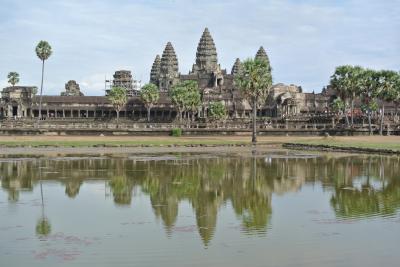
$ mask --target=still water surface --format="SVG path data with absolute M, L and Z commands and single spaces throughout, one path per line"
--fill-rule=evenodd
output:
M 400 259 L 400 159 L 380 156 L 315 156 L 284 151 L 254 156 L 223 154 L 201 154 L 133 155 L 100 157 L 0 158 L 0 266 L 240 266 L 398 266 Z

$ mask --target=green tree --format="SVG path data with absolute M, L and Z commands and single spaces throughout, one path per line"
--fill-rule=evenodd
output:
M 187 80 L 189 81 L 184 81 L 179 83 L 172 87 L 170 91 L 170 95 L 172 102 L 177 108 L 180 122 L 182 122 L 182 113 L 185 111 L 192 111 L 192 115 L 201 103 L 201 98 L 197 82 L 192 80 Z
M 384 70 L 377 73 L 379 81 L 377 90 L 378 90 L 377 94 L 378 98 L 382 100 L 382 106 L 380 122 L 380 128 L 379 132 L 381 136 L 383 132 L 385 110 L 385 102 L 391 102 L 397 100 L 399 97 L 399 92 L 398 87 L 400 84 L 400 75 L 394 71 Z
M 107 96 L 107 97 L 112 104 L 117 114 L 117 125 L 118 127 L 119 119 L 119 114 L 122 108 L 126 105 L 127 101 L 127 93 L 125 88 L 121 87 L 112 87 L 112 88 Z
M 9 82 L 13 87 L 20 81 L 19 76 L 20 75 L 16 72 L 9 72 L 8 77 L 7 75 L 8 80 L 8 84 Z
M 362 67 L 356 66 L 344 65 L 336 68 L 334 73 L 331 77 L 330 83 L 333 89 L 337 91 L 340 97 L 345 103 L 345 111 L 346 123 L 349 128 L 350 124 L 346 110 L 346 108 L 350 101 L 350 108 L 351 124 L 354 125 L 354 101 L 361 93 L 361 88 L 360 84 L 363 71 Z
M 253 112 L 252 118 L 253 122 L 252 141 L 254 145 L 257 141 L 256 133 L 257 131 L 256 125 L 257 113 L 257 108 L 260 103 L 264 103 L 267 97 L 272 86 L 272 77 L 270 64 L 267 60 L 257 59 L 246 59 L 242 64 L 239 72 L 236 77 L 235 81 L 237 85 L 242 92 L 244 96 L 249 102 L 252 106 Z
M 201 96 L 199 91 L 197 82 L 193 81 L 190 83 L 189 83 L 187 88 L 188 90 L 186 95 L 185 108 L 186 110 L 191 112 L 192 117 L 192 121 L 194 121 L 194 119 L 195 115 L 198 110 L 199 106 L 201 106 L 202 101 L 201 100 Z
M 335 99 L 334 100 L 331 104 L 331 106 L 332 110 L 336 113 L 338 121 L 339 119 L 340 121 L 342 115 L 345 108 L 345 104 L 343 100 L 339 97 Z
M 211 102 L 209 105 L 209 114 L 210 118 L 216 121 L 218 121 L 226 118 L 226 115 L 227 113 L 225 105 L 221 102 Z
M 38 125 L 39 127 L 39 123 L 42 116 L 42 101 L 43 89 L 44 69 L 44 62 L 50 57 L 52 53 L 52 49 L 48 42 L 43 40 L 39 42 L 35 50 L 38 57 L 42 62 L 41 83 L 40 93 L 39 108 Z
M 154 84 L 150 83 L 143 86 L 140 93 L 141 100 L 142 100 L 147 110 L 147 121 L 150 122 L 150 115 L 151 109 L 156 102 L 158 101 L 160 96 L 158 87 Z
M 365 106 L 366 104 L 367 110 L 369 129 L 369 134 L 371 135 L 373 134 L 372 127 L 371 116 L 373 104 L 377 95 L 379 86 L 379 76 L 376 71 L 369 69 L 364 69 L 360 77 L 360 84 L 362 95 L 362 101 Z

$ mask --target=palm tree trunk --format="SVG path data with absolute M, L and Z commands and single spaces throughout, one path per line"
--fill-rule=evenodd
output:
M 354 123 L 354 98 L 352 98 L 351 101 L 351 124 L 353 127 Z
M 150 114 L 151 110 L 150 109 L 152 108 L 148 107 L 147 108 L 147 122 L 150 122 Z
M 380 123 L 380 132 L 379 130 L 380 135 L 383 135 L 384 117 L 385 109 L 384 103 L 382 106 L 382 111 Z
M 346 122 L 347 127 L 350 127 L 350 124 L 347 112 L 347 110 L 345 107 L 345 112 L 344 113 L 346 114 L 344 114 Z
M 255 144 L 256 144 L 257 140 L 256 134 L 257 128 L 256 124 L 257 114 L 257 99 L 255 96 L 253 99 L 253 122 L 252 139 L 252 143 Z
M 37 123 L 37 127 L 39 128 L 40 121 L 42 117 L 42 96 L 43 88 L 44 72 L 44 60 L 42 60 L 42 68 L 41 85 L 40 94 L 39 107 L 39 111 Z
M 119 123 L 119 109 L 116 110 L 117 116 L 117 120 L 116 125 L 118 129 Z
M 372 131 L 371 115 L 371 110 L 369 106 L 368 111 L 368 117 L 369 131 L 369 135 L 372 135 L 373 134 Z

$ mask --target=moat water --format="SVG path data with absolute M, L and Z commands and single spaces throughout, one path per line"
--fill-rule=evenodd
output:
M 400 158 L 379 156 L 309 155 L 298 152 L 280 151 L 253 156 L 242 154 L 197 154 L 129 155 L 96 157 L 0 158 L 0 266 L 222 266 L 398 266 L 400 259 Z

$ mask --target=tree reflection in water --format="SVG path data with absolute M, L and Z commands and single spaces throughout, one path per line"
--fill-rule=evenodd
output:
M 196 217 L 197 229 L 206 247 L 215 233 L 220 206 L 231 205 L 236 215 L 240 219 L 242 228 L 245 233 L 266 233 L 272 216 L 272 195 L 280 195 L 290 192 L 299 191 L 304 184 L 321 185 L 325 191 L 331 192 L 330 203 L 337 217 L 347 219 L 394 215 L 400 209 L 400 165 L 399 158 L 378 156 L 320 157 L 287 157 L 286 155 L 262 157 L 223 156 L 217 157 L 198 157 L 182 154 L 173 159 L 149 160 L 145 158 L 90 158 L 55 160 L 47 159 L 40 160 L 40 166 L 47 171 L 39 174 L 40 170 L 36 165 L 38 161 L 0 161 L 1 186 L 9 195 L 9 202 L 18 201 L 19 191 L 31 191 L 40 180 L 58 180 L 65 185 L 65 194 L 72 199 L 79 194 L 79 189 L 86 179 L 106 180 L 116 205 L 131 206 L 134 189 L 148 194 L 155 217 L 162 221 L 168 235 L 172 234 L 177 221 L 179 204 L 183 201 L 190 203 Z M 43 211 L 42 219 L 37 228 L 44 234 L 51 229 Z

